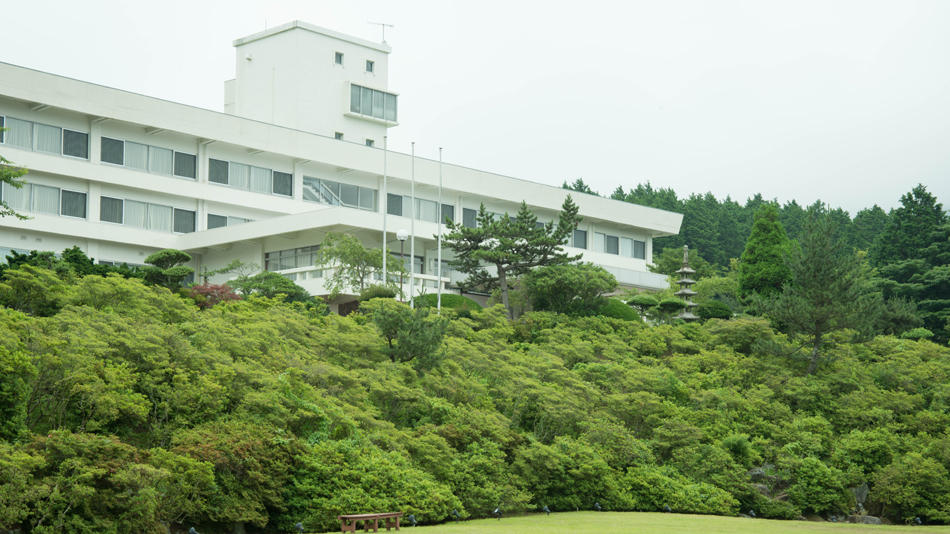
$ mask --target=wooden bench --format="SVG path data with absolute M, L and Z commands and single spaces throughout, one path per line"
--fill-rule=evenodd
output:
M 357 514 L 349 515 L 339 515 L 338 518 L 342 523 L 341 528 L 343 532 L 356 532 L 356 525 L 358 521 L 363 521 L 363 529 L 367 532 L 372 528 L 374 532 L 378 532 L 380 518 L 385 520 L 383 526 L 388 530 L 394 527 L 398 531 L 400 528 L 399 518 L 404 514 L 401 512 L 393 512 L 391 513 Z M 347 522 L 351 523 L 348 526 Z

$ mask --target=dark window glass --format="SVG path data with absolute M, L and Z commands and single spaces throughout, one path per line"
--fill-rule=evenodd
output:
M 360 113 L 360 100 L 361 102 L 360 93 L 360 86 L 356 85 L 351 85 L 351 96 L 350 111 L 356 113 Z
M 100 221 L 121 224 L 123 223 L 123 200 L 119 199 L 102 196 L 100 199 Z
M 84 159 L 88 159 L 88 134 L 69 130 L 63 130 L 63 154 Z
M 227 185 L 229 184 L 229 162 L 213 159 L 209 159 L 209 181 L 212 182 Z
M 634 246 L 633 257 L 637 259 L 645 259 L 645 254 L 646 242 L 634 240 Z
M 388 194 L 387 213 L 391 215 L 402 216 L 403 214 L 402 206 L 403 206 L 402 196 L 392 194 Z
M 208 214 L 208 221 L 207 225 L 208 229 L 212 229 L 217 228 L 224 227 L 228 226 L 228 217 L 219 215 Z
M 359 203 L 359 187 L 354 185 L 346 184 L 341 184 L 340 200 L 342 204 L 348 207 L 358 207 Z
M 275 171 L 273 173 L 273 193 L 286 196 L 293 196 L 293 176 L 292 174 Z
M 476 219 L 477 211 L 473 209 L 463 208 L 463 226 L 469 228 L 477 228 L 477 223 Z
M 619 238 L 615 236 L 610 236 L 606 236 L 605 251 L 606 253 L 619 255 Z
M 374 71 L 374 62 L 367 59 L 366 64 L 366 72 L 373 73 Z
M 335 52 L 335 63 L 341 65 L 343 64 L 343 57 L 344 57 L 343 53 Z
M 67 190 L 61 190 L 61 215 L 82 218 L 86 218 L 86 194 Z
M 196 171 L 197 161 L 195 155 L 185 153 L 175 152 L 174 157 L 174 175 L 176 176 L 194 179 L 196 178 Z
M 582 230 L 576 230 L 576 228 L 573 232 L 573 248 L 587 249 L 587 232 Z
M 124 165 L 124 141 L 103 137 L 101 139 L 101 161 L 104 162 L 117 165 Z
M 174 222 L 173 231 L 176 233 L 190 233 L 195 231 L 195 211 L 176 209 L 174 211 Z
M 0 144 L 4 143 L 5 136 L 5 132 L 2 130 L 4 127 L 5 121 L 5 117 L 1 116 L 0 117 Z
M 446 204 L 442 204 L 442 217 L 439 223 L 445 224 L 445 219 L 448 219 L 450 222 L 454 222 L 454 205 Z

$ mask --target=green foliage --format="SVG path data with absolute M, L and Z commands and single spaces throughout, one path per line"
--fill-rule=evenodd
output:
M 744 298 L 757 294 L 767 296 L 780 293 L 785 285 L 791 281 L 792 274 L 783 257 L 792 253 L 792 248 L 784 228 L 778 220 L 779 215 L 775 205 L 765 204 L 756 211 L 753 226 L 739 265 L 738 276 L 738 290 L 740 296 Z
M 385 351 L 393 363 L 415 361 L 415 365 L 420 368 L 431 369 L 439 364 L 441 346 L 448 326 L 445 318 L 430 314 L 431 308 L 411 309 L 404 304 L 392 302 L 378 307 L 372 312 L 373 322 L 387 344 Z
M 810 362 L 806 373 L 810 375 L 816 371 L 824 346 L 832 341 L 829 334 L 849 328 L 868 335 L 872 331 L 881 308 L 880 300 L 871 293 L 859 255 L 852 250 L 847 250 L 843 243 L 834 236 L 836 227 L 829 216 L 810 208 L 800 248 L 794 249 L 788 259 L 791 278 L 780 293 L 769 296 L 758 294 L 754 306 L 780 324 L 785 331 L 799 338 L 801 347 L 810 349 Z
M 358 238 L 350 234 L 331 232 L 326 235 L 319 251 L 319 258 L 315 266 L 322 269 L 333 269 L 333 273 L 328 278 L 326 284 L 332 299 L 343 293 L 360 294 L 373 273 L 382 273 L 384 249 L 380 248 L 366 248 Z M 380 284 L 400 292 L 399 276 L 410 274 L 402 261 L 387 250 L 387 279 Z
M 397 291 L 393 288 L 377 284 L 366 286 L 361 290 L 358 297 L 358 302 L 364 302 L 374 298 L 395 299 L 397 295 Z
M 504 216 L 496 219 L 482 204 L 476 217 L 477 228 L 467 228 L 460 222 L 454 223 L 447 221 L 449 233 L 443 237 L 443 243 L 456 255 L 450 264 L 469 277 L 459 286 L 466 290 L 477 288 L 487 292 L 499 287 L 503 305 L 511 317 L 511 309 L 509 301 L 509 279 L 523 275 L 537 267 L 559 265 L 576 261 L 580 256 L 569 257 L 561 248 L 581 220 L 572 199 L 570 195 L 565 198 L 557 223 L 551 222 L 539 225 L 536 217 L 523 201 L 515 217 Z M 496 273 L 490 273 L 485 267 L 495 265 Z
M 678 298 L 672 297 L 674 298 L 667 298 L 660 301 L 656 309 L 659 311 L 669 324 L 672 324 L 672 317 L 686 308 L 686 302 Z
M 932 232 L 947 222 L 947 215 L 942 206 L 934 196 L 930 194 L 922 184 L 919 184 L 900 198 L 901 206 L 891 211 L 882 233 L 877 235 L 869 253 L 869 258 L 872 264 L 879 267 L 903 261 L 925 258 L 926 251 L 932 243 Z
M 706 325 L 707 331 L 711 333 L 715 342 L 725 344 L 737 352 L 750 355 L 757 342 L 769 342 L 775 337 L 768 320 L 763 318 L 746 316 L 727 321 L 716 319 L 709 320 Z
M 934 338 L 934 333 L 930 331 L 925 328 L 919 328 L 919 327 L 902 333 L 900 337 L 903 339 L 907 339 L 918 340 L 924 339 L 928 340 Z
M 466 311 L 478 310 L 482 308 L 475 300 L 461 295 L 449 294 L 442 294 L 441 301 L 442 308 L 460 310 L 468 310 Z M 417 307 L 436 307 L 438 298 L 438 294 L 426 294 L 415 297 L 414 304 Z
M 654 466 L 630 468 L 620 482 L 624 491 L 630 498 L 633 509 L 645 511 L 662 511 L 667 505 L 676 513 L 714 514 L 723 515 L 736 515 L 740 502 L 727 492 L 707 483 L 694 483 L 673 469 Z
M 191 256 L 184 252 L 174 249 L 165 249 L 149 255 L 144 262 L 151 266 L 145 268 L 145 278 L 147 282 L 167 288 L 174 291 L 181 285 L 188 276 L 194 273 L 194 269 L 183 265 L 191 260 Z
M 9 269 L 4 271 L 3 280 L 0 284 L 0 305 L 35 316 L 49 316 L 55 314 L 62 306 L 67 286 L 52 272 L 46 269 L 25 264 L 16 269 Z
M 788 490 L 790 500 L 804 510 L 819 513 L 827 511 L 846 510 L 850 509 L 853 502 L 853 497 L 844 485 L 844 475 L 836 469 L 828 466 L 814 457 L 805 457 L 795 472 L 795 480 Z
M 714 318 L 719 319 L 729 319 L 733 317 L 732 309 L 727 305 L 721 302 L 712 300 L 701 303 L 696 309 L 696 315 L 703 319 L 710 319 Z
M 934 459 L 925 457 L 916 452 L 910 452 L 886 467 L 875 478 L 875 495 L 889 511 L 908 522 L 915 517 L 919 516 L 929 521 L 947 522 L 950 518 L 950 477 L 946 468 Z
M 264 271 L 254 275 L 237 278 L 228 282 L 228 285 L 232 287 L 246 298 L 251 295 L 255 295 L 272 299 L 276 298 L 280 295 L 284 295 L 285 302 L 307 302 L 313 300 L 308 292 L 290 280 L 278 273 L 270 271 Z
M 604 306 L 592 312 L 592 315 L 598 315 L 626 321 L 631 321 L 642 322 L 641 317 L 631 307 L 620 300 L 615 298 L 608 298 Z
M 603 268 L 588 262 L 584 263 L 543 266 L 533 270 L 521 278 L 532 308 L 537 311 L 549 311 L 557 313 L 584 315 L 593 314 L 608 304 L 608 299 L 603 295 L 616 289 L 617 285 L 615 277 Z
M 0 346 L 0 374 L 3 378 L 0 382 L 0 441 L 13 441 L 26 431 L 26 416 L 30 387 L 36 374 L 36 370 L 31 363 L 27 354 L 21 350 L 11 351 L 4 346 Z

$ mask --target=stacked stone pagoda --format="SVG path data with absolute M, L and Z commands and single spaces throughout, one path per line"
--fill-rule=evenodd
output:
M 675 273 L 680 274 L 680 278 L 676 283 L 682 288 L 677 292 L 674 295 L 683 299 L 686 303 L 686 307 L 682 313 L 674 318 L 685 320 L 687 322 L 695 321 L 700 318 L 693 314 L 693 310 L 698 304 L 692 302 L 692 297 L 698 294 L 689 287 L 697 282 L 690 277 L 697 272 L 689 267 L 688 252 L 688 246 L 684 246 L 683 267 Z

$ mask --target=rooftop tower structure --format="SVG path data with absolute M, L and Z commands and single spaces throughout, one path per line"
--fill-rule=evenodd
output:
M 237 116 L 326 136 L 374 146 L 381 145 L 388 128 L 398 125 L 398 94 L 388 90 L 388 59 L 392 47 L 347 35 L 300 21 L 294 21 L 234 41 L 236 56 L 236 77 L 225 82 L 225 112 Z

